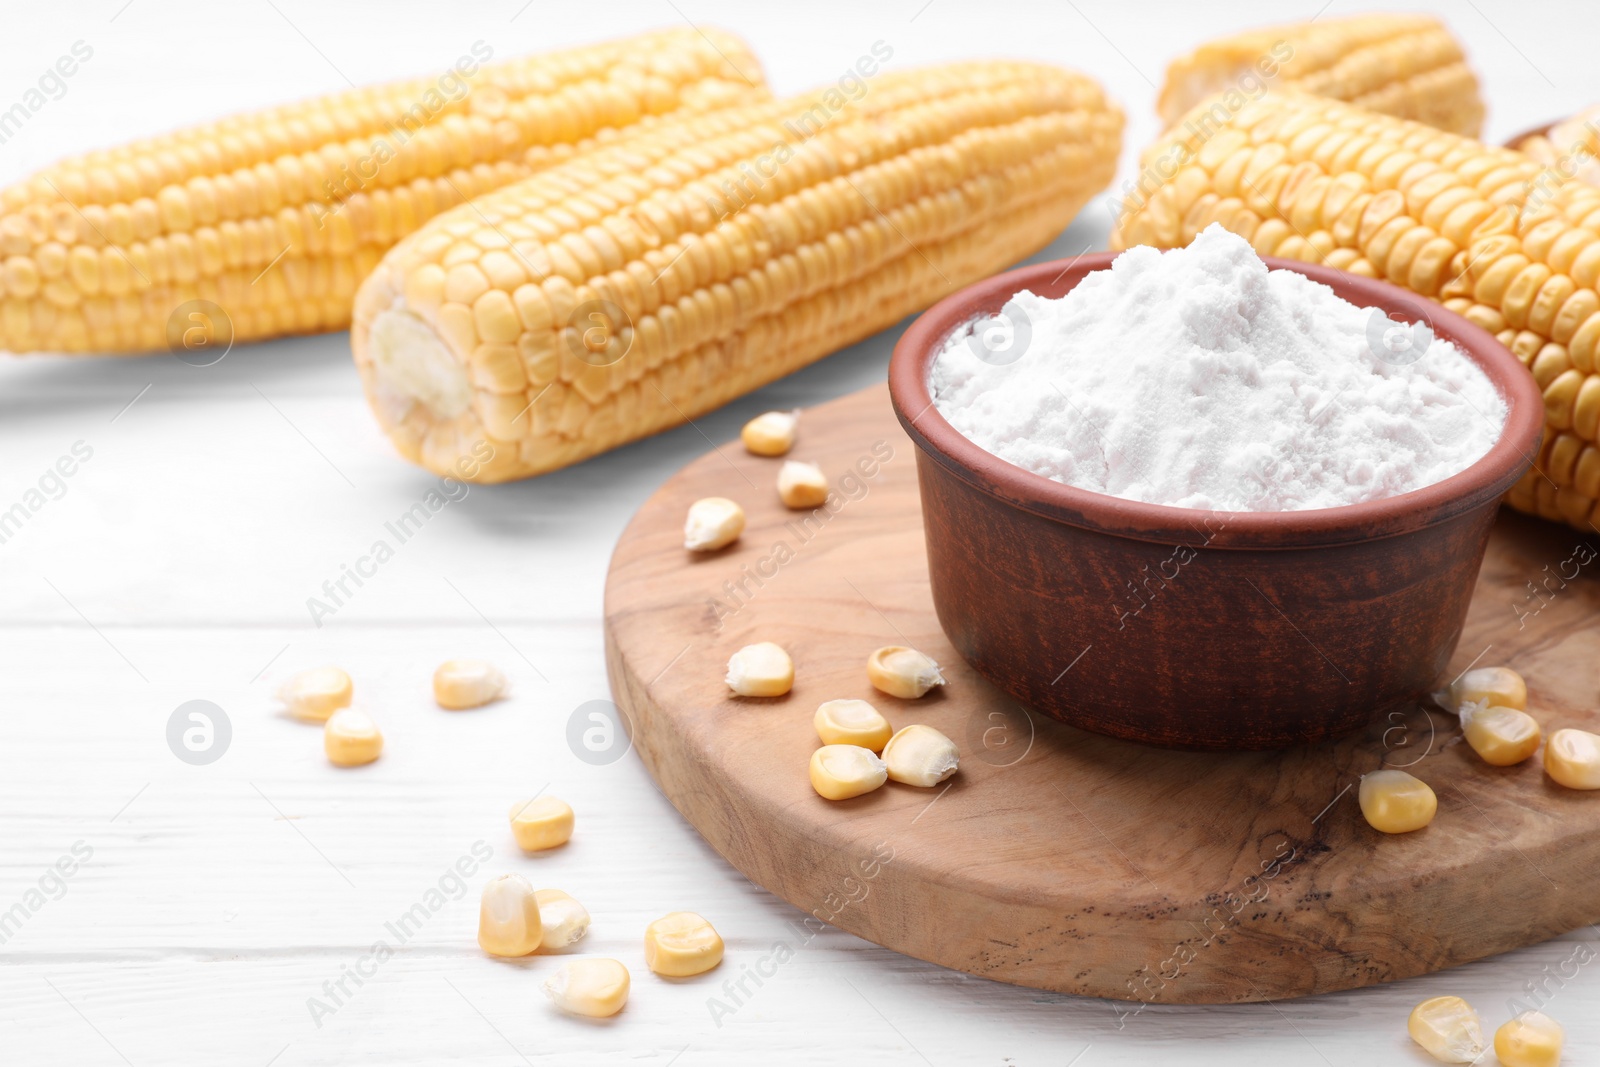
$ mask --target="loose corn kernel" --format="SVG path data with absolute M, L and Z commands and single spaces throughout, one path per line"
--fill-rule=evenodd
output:
M 777 479 L 778 494 L 784 505 L 792 509 L 806 509 L 820 507 L 825 501 L 829 491 L 826 477 L 816 464 L 792 460 L 786 460 L 780 469 Z
M 570 961 L 543 983 L 542 989 L 560 1009 L 576 1015 L 599 1018 L 613 1016 L 624 1007 L 628 998 L 630 983 L 629 973 L 620 961 L 604 958 L 586 958 Z
M 922 787 L 934 786 L 952 776 L 958 770 L 958 754 L 955 744 L 938 730 L 925 725 L 915 724 L 904 727 L 894 734 L 887 743 L 882 754 L 889 778 L 900 783 Z
M 1496 1032 L 1494 1040 L 1495 1053 L 1502 1067 L 1555 1067 L 1560 1061 L 1565 1031 L 1555 1020 L 1539 1011 L 1529 1010 L 1521 1013 L 1501 1026 Z
M 279 697 L 293 715 L 303 719 L 324 722 L 337 710 L 349 706 L 353 695 L 353 684 L 349 675 L 340 668 L 329 666 L 302 671 L 285 682 L 279 689 Z
M 542 942 L 543 928 L 539 904 L 534 890 L 525 878 L 514 873 L 495 877 L 484 886 L 481 897 L 478 942 L 483 950 L 494 955 L 508 957 L 526 956 L 539 948 Z
M 1450 1063 L 1473 1063 L 1483 1055 L 1487 1048 L 1479 1015 L 1464 999 L 1453 996 L 1439 996 L 1423 1001 L 1414 1008 L 1408 1019 L 1408 1033 L 1419 1045 L 1438 1061 Z
M 738 503 L 724 497 L 711 497 L 698 500 L 689 507 L 684 532 L 684 547 L 691 551 L 714 551 L 730 544 L 739 538 L 745 526 L 745 513 Z
M 844 800 L 870 792 L 882 786 L 888 778 L 886 763 L 870 750 L 856 745 L 830 744 L 817 749 L 810 759 L 809 774 L 814 790 L 826 800 Z
M 575 818 L 573 810 L 566 802 L 553 796 L 545 795 L 511 805 L 509 814 L 512 832 L 519 847 L 528 852 L 547 850 L 566 843 L 573 833 Z
M 1437 810 L 1437 796 L 1426 783 L 1403 771 L 1390 769 L 1371 772 L 1361 778 L 1359 792 L 1359 803 L 1365 818 L 1372 827 L 1384 833 L 1397 834 L 1421 829 L 1431 822 Z
M 892 728 L 886 719 L 867 701 L 856 699 L 829 700 L 819 706 L 814 717 L 814 727 L 825 745 L 855 745 L 877 753 L 882 751 L 892 735 Z
M 535 892 L 535 899 L 538 905 L 542 932 L 540 948 L 547 951 L 567 947 L 584 937 L 591 923 L 590 915 L 580 903 L 563 891 L 554 889 L 543 889 Z
M 1537 720 L 1524 711 L 1506 707 L 1469 703 L 1460 710 L 1461 725 L 1466 742 L 1486 762 L 1495 766 L 1510 766 L 1532 757 L 1540 744 L 1541 730 Z
M 1569 788 L 1584 790 L 1600 789 L 1600 735 L 1581 730 L 1568 728 L 1555 731 L 1545 744 L 1544 767 L 1548 776 L 1559 784 Z
M 479 660 L 450 660 L 440 665 L 433 675 L 433 690 L 436 701 L 443 708 L 454 710 L 470 709 L 490 703 L 504 695 L 508 687 L 506 676 L 491 662 Z
M 908 699 L 920 698 L 931 689 L 946 684 L 936 661 L 917 650 L 903 646 L 887 646 L 874 651 L 869 658 L 867 666 L 869 680 L 874 687 L 890 695 Z
M 790 691 L 794 678 L 793 661 L 784 649 L 772 642 L 763 642 L 742 647 L 729 659 L 725 683 L 736 693 L 743 696 L 766 697 L 782 696 Z
M 383 738 L 376 724 L 368 714 L 358 709 L 348 707 L 337 710 L 327 719 L 324 729 L 324 748 L 329 761 L 340 766 L 357 766 L 375 761 L 382 752 Z
M 799 411 L 775 411 L 764 413 L 746 423 L 741 432 L 741 440 L 749 453 L 764 456 L 779 456 L 788 452 L 796 441 Z
M 689 977 L 709 971 L 723 961 L 724 943 L 710 923 L 698 914 L 691 912 L 673 912 L 649 924 L 644 936 L 644 957 L 649 969 L 658 974 L 671 977 Z
M 1526 709 L 1527 693 L 1525 681 L 1516 671 L 1505 667 L 1486 667 L 1465 671 L 1449 688 L 1453 710 L 1458 711 L 1469 703 L 1478 702 L 1493 706 L 1522 710 Z

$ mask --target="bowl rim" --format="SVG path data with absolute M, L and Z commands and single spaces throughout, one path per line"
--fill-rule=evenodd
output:
M 1557 120 L 1524 130 L 1506 139 L 1501 146 L 1508 149 L 1520 151 L 1520 147 L 1522 143 L 1536 136 L 1547 136 L 1559 122 L 1565 120 Z
M 1324 266 L 1264 256 L 1269 269 L 1293 271 L 1332 287 L 1339 296 L 1364 308 L 1382 308 L 1398 321 L 1425 321 L 1436 335 L 1452 342 L 1485 373 L 1508 406 L 1507 417 L 1499 437 L 1485 454 L 1454 476 L 1403 494 L 1331 508 L 1268 512 L 1227 512 L 1134 501 L 1057 482 L 991 454 L 954 428 L 935 407 L 928 383 L 931 364 L 948 336 L 980 314 L 997 312 L 1014 293 L 1027 288 L 1042 296 L 1059 297 L 1092 272 L 1107 268 L 1120 252 L 1102 251 L 1024 267 L 990 277 L 947 296 L 919 316 L 898 339 L 889 364 L 888 385 L 894 413 L 921 453 L 978 491 L 1046 519 L 1089 530 L 1163 544 L 1193 544 L 1197 535 L 1205 548 L 1292 549 L 1331 544 L 1352 544 L 1394 537 L 1446 522 L 1500 498 L 1536 462 L 1544 428 L 1544 399 L 1530 372 L 1494 335 L 1444 307 L 1392 284 Z

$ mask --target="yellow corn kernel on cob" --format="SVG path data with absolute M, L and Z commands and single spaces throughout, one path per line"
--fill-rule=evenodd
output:
M 395 247 L 357 294 L 351 345 L 370 400 L 384 428 L 405 456 L 434 471 L 491 482 L 540 474 L 684 422 L 857 340 L 1045 245 L 1113 175 L 1123 115 L 1086 76 L 1032 63 L 988 62 L 878 75 L 853 99 L 835 89 L 665 122 L 442 216 Z
M 726 34 L 685 29 L 484 65 L 491 51 L 480 42 L 453 67 L 437 75 L 354 90 L 222 120 L 66 160 L 0 191 L 0 350 L 128 352 L 337 329 L 348 324 L 355 288 L 392 244 L 443 211 L 673 111 L 714 109 L 739 100 L 766 98 L 758 65 L 740 41 Z M 208 309 L 173 314 L 194 300 L 219 306 L 227 321 Z
M 1524 154 L 1327 99 L 1294 93 L 1276 93 L 1248 104 L 1223 123 L 1200 127 L 1205 103 L 1146 152 L 1140 188 L 1126 200 L 1112 246 L 1182 246 L 1214 221 L 1250 240 L 1258 253 L 1310 261 L 1393 282 L 1440 303 L 1492 332 L 1527 366 L 1545 394 L 1547 438 L 1534 470 L 1507 495 L 1513 507 L 1585 529 L 1600 522 L 1600 458 L 1593 450 L 1600 432 L 1600 376 L 1597 372 L 1600 312 L 1600 191 L 1547 170 Z
M 1524 137 L 1509 145 L 1531 156 L 1546 167 L 1593 186 L 1600 186 L 1600 104 L 1585 109 L 1550 126 L 1547 130 Z
M 1564 521 L 1588 533 L 1600 523 L 1600 448 L 1565 431 L 1552 433 L 1548 432 L 1534 470 L 1527 475 L 1508 493 L 1507 500 L 1519 510 L 1555 521 Z
M 1477 136 L 1484 114 L 1477 78 L 1468 66 L 1460 45 L 1439 20 L 1422 14 L 1369 14 L 1262 28 L 1208 43 L 1170 64 L 1158 101 L 1158 115 L 1170 127 L 1201 100 L 1230 89 L 1248 98 L 1287 87 L 1356 104 L 1370 110 L 1418 121 L 1456 133 Z

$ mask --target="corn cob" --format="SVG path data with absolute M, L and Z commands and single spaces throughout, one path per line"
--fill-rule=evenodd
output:
M 1595 533 L 1600 524 L 1600 348 L 1600 314 L 1600 300 L 1600 189 L 1577 180 L 1551 190 L 1542 205 L 1532 195 L 1520 229 L 1528 234 L 1521 251 L 1531 259 L 1528 267 L 1548 266 L 1553 273 L 1537 289 L 1537 305 L 1514 334 L 1509 322 L 1500 337 L 1528 364 L 1544 392 L 1547 416 L 1546 436 L 1537 465 L 1508 495 L 1508 501 L 1521 510 Z M 1535 190 L 1547 190 L 1548 168 L 1534 180 Z M 1551 315 L 1550 301 L 1560 300 L 1559 314 Z M 1545 330 L 1549 342 L 1540 344 L 1536 328 Z M 1573 322 L 1587 308 L 1590 312 Z
M 1258 253 L 1315 262 L 1405 286 L 1488 329 L 1527 365 L 1545 395 L 1547 438 L 1533 472 L 1507 496 L 1514 507 L 1590 530 L 1600 523 L 1600 374 L 1596 374 L 1600 319 L 1600 190 L 1555 175 L 1524 154 L 1323 98 L 1281 92 L 1247 105 L 1219 127 L 1195 125 L 1206 104 L 1144 153 L 1148 171 L 1172 175 L 1130 207 L 1113 236 L 1112 245 L 1182 246 L 1213 222 L 1250 239 Z
M 1477 136 L 1484 113 L 1477 82 L 1458 43 L 1440 21 L 1426 15 L 1372 14 L 1265 28 L 1209 43 L 1170 64 L 1158 102 L 1158 114 L 1169 127 L 1202 99 L 1231 88 L 1249 97 L 1284 86 L 1353 103 L 1373 111 L 1423 122 L 1456 133 Z
M 739 40 L 685 29 L 479 67 L 490 51 L 480 43 L 445 74 L 346 92 L 220 121 L 66 160 L 0 192 L 0 350 L 149 351 L 170 346 L 169 317 L 188 301 L 210 300 L 231 319 L 231 340 L 343 328 L 356 286 L 393 243 L 448 207 L 519 179 L 671 111 L 713 109 L 739 100 L 764 99 L 759 67 Z
M 1600 106 L 1593 106 L 1554 124 L 1544 131 L 1526 136 L 1509 145 L 1531 156 L 1546 167 L 1591 185 L 1600 186 Z
M 351 343 L 370 401 L 401 453 L 429 469 L 493 482 L 539 474 L 684 422 L 859 339 L 1046 244 L 1113 175 L 1123 118 L 1090 78 L 1041 65 L 995 61 L 878 76 L 855 101 L 832 90 L 666 122 L 617 146 L 587 155 L 442 216 L 392 249 L 358 293 Z

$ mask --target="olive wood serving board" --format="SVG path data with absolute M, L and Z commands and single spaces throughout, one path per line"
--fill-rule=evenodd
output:
M 1384 717 L 1342 742 L 1277 752 L 1201 753 L 1154 749 L 1078 731 L 1025 710 L 974 675 L 940 632 L 929 595 L 913 449 L 897 424 L 882 386 L 806 411 L 794 457 L 820 463 L 838 489 L 831 509 L 799 513 L 783 508 L 773 487 L 779 463 L 726 444 L 685 467 L 640 508 L 616 546 L 605 593 L 610 682 L 639 754 L 665 794 L 720 854 L 753 881 L 800 908 L 811 928 L 826 922 L 884 946 L 968 973 L 1027 986 L 1148 1003 L 1236 1002 L 1315 994 L 1418 975 L 1518 947 L 1600 920 L 1600 793 L 1569 792 L 1544 777 L 1539 758 L 1503 770 L 1485 765 L 1462 741 L 1454 718 L 1424 703 Z M 1512 664 L 1528 678 L 1531 709 L 1546 727 L 1600 728 L 1600 540 L 1506 512 L 1494 531 L 1452 675 L 1472 662 Z M 948 784 L 926 790 L 893 783 L 850 802 L 823 801 L 808 784 L 813 711 L 824 699 L 867 698 L 895 724 L 930 723 L 960 746 L 961 770 Z M 1355 797 L 1359 775 L 1382 766 L 1409 768 L 1439 794 L 1436 821 L 1413 835 L 1384 836 L 1364 823 Z M 865 658 L 886 643 L 917 646 L 941 662 L 950 684 L 918 702 L 891 698 L 869 688 Z M 722 683 L 728 655 L 754 641 L 777 641 L 795 658 L 796 686 L 784 698 L 738 699 Z M 749 523 L 738 543 L 710 556 L 686 553 L 680 539 L 687 505 L 711 494 L 740 500 Z M 1098 647 L 1063 668 L 1062 684 L 1092 689 L 1098 674 L 1141 667 Z

